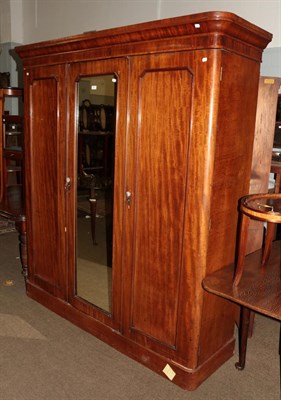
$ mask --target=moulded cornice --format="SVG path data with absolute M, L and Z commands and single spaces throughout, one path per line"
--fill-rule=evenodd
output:
M 172 46 L 172 39 L 177 49 L 212 48 L 223 48 L 247 55 L 260 61 L 262 51 L 272 39 L 272 34 L 232 13 L 220 11 L 213 11 L 196 14 L 160 20 L 104 30 L 85 33 L 68 37 L 16 47 L 17 52 L 23 60 L 33 59 L 51 55 L 62 55 L 61 61 L 67 61 L 67 54 L 91 51 L 96 51 L 97 56 L 115 56 L 141 53 L 145 53 L 145 44 L 155 42 L 154 49 L 171 51 Z M 222 41 L 222 36 L 228 39 Z M 244 50 L 246 45 L 249 50 Z

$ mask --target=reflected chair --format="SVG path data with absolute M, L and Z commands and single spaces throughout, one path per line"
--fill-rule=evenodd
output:
M 92 241 L 95 246 L 96 242 L 96 216 L 97 208 L 96 185 L 96 179 L 95 175 L 86 173 L 83 169 L 82 169 L 78 177 L 78 187 L 89 190 L 89 196 L 88 200 L 90 205 L 91 225 L 91 227 Z

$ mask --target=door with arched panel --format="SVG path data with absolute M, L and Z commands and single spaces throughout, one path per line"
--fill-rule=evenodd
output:
M 67 167 L 69 178 L 74 184 L 70 188 L 68 202 L 69 250 L 68 248 L 70 271 L 69 298 L 72 305 L 79 310 L 110 326 L 119 329 L 121 309 L 122 267 L 122 256 L 124 177 L 124 171 L 126 136 L 127 91 L 127 59 L 115 59 L 71 64 L 69 68 L 68 82 L 69 116 L 68 139 L 68 160 Z

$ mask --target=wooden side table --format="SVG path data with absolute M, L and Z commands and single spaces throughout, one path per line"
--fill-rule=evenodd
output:
M 256 194 L 243 197 L 240 201 L 239 209 L 240 213 L 240 224 L 238 236 L 237 260 L 234 280 L 233 284 L 237 286 L 241 279 L 243 271 L 246 252 L 246 248 L 248 233 L 249 222 L 252 219 L 267 223 L 266 235 L 263 254 L 261 262 L 262 266 L 266 265 L 269 257 L 275 232 L 275 224 L 281 223 L 281 194 Z
M 269 260 L 266 268 L 261 267 L 262 250 L 259 250 L 246 256 L 243 278 L 238 286 L 233 286 L 233 279 L 234 263 L 208 276 L 204 279 L 202 284 L 204 289 L 208 292 L 226 299 L 239 305 L 242 307 L 241 319 L 241 323 L 239 331 L 239 360 L 235 365 L 237 369 L 241 370 L 245 367 L 248 331 L 251 311 L 257 312 L 261 314 L 281 321 L 281 291 L 280 268 L 281 257 L 280 256 L 280 241 L 274 241 Z
M 281 292 L 280 269 L 280 242 L 276 241 L 273 246 L 273 241 L 275 230 L 275 225 L 281 222 L 281 194 L 255 194 L 243 197 L 240 201 L 239 207 L 240 215 L 240 224 L 238 234 L 237 259 L 234 274 L 234 265 L 224 268 L 207 277 L 203 281 L 203 287 L 209 292 L 228 299 L 242 306 L 241 314 L 239 350 L 239 361 L 236 365 L 237 369 L 243 369 L 245 365 L 246 354 L 250 317 L 251 311 L 255 311 L 268 316 L 281 320 Z M 246 248 L 249 223 L 251 219 L 267 223 L 267 232 L 265 238 L 264 248 L 246 256 Z M 272 258 L 272 255 L 274 247 L 274 253 Z

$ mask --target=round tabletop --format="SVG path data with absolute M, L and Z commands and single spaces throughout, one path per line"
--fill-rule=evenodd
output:
M 240 211 L 252 218 L 264 221 L 272 222 L 277 223 L 281 223 L 281 194 L 270 194 L 255 194 L 246 196 L 240 199 Z

